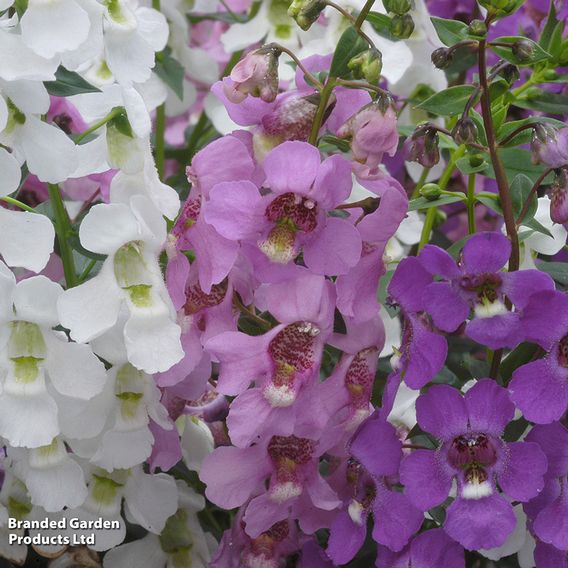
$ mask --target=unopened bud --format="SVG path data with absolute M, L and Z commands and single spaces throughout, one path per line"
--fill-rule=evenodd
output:
M 452 136 L 457 144 L 471 144 L 475 142 L 477 138 L 477 128 L 473 120 L 468 117 L 463 117 L 457 121 L 456 125 L 452 131 Z
M 294 0 L 288 9 L 288 15 L 294 19 L 301 29 L 307 31 L 318 18 L 326 6 L 325 0 Z
M 552 221 L 559 224 L 563 224 L 568 223 L 568 177 L 564 169 L 560 169 L 557 174 L 551 189 L 551 195 L 550 216 Z
M 414 22 L 412 18 L 409 14 L 405 14 L 401 16 L 396 15 L 392 18 L 391 22 L 390 31 L 392 35 L 398 39 L 408 39 L 412 34 L 414 30 L 415 26 Z
M 534 53 L 534 48 L 531 42 L 527 40 L 519 40 L 512 44 L 512 52 L 515 57 L 521 62 L 525 62 L 529 61 L 532 57 Z
M 439 162 L 440 156 L 438 144 L 439 140 L 437 131 L 427 124 L 418 127 L 412 135 L 406 140 L 405 145 L 408 160 L 418 162 L 424 167 L 431 168 Z
M 469 156 L 469 163 L 471 167 L 476 168 L 480 166 L 484 163 L 485 159 L 483 155 L 481 154 L 474 154 Z
M 348 67 L 357 79 L 363 79 L 372 84 L 377 84 L 379 81 L 382 69 L 382 56 L 381 52 L 373 48 L 364 51 L 353 57 L 348 63 Z
M 280 48 L 275 44 L 268 44 L 250 53 L 236 64 L 230 74 L 233 84 L 224 86 L 225 95 L 231 102 L 240 103 L 249 95 L 260 98 L 266 102 L 274 102 L 278 93 L 278 59 L 281 54 Z
M 453 52 L 449 49 L 444 47 L 440 47 L 432 52 L 431 56 L 432 64 L 439 69 L 444 69 L 448 67 L 452 60 L 453 56 Z
M 518 68 L 512 64 L 507 64 L 499 70 L 498 74 L 506 80 L 509 84 L 513 84 L 518 80 L 520 76 Z
M 487 27 L 486 23 L 482 20 L 476 19 L 469 24 L 468 29 L 469 34 L 478 37 L 484 37 L 487 33 Z
M 554 70 L 552 69 L 548 69 L 543 72 L 543 76 L 546 82 L 547 81 L 555 81 L 559 77 L 558 73 Z
M 401 16 L 407 13 L 412 7 L 412 0 L 383 0 L 383 5 L 386 11 Z
M 442 191 L 438 184 L 434 183 L 427 183 L 421 187 L 419 192 L 421 196 L 425 198 L 430 201 L 437 200 L 440 196 Z

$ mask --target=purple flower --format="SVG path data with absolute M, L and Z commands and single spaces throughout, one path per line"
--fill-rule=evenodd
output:
M 465 568 L 464 552 L 462 547 L 447 536 L 443 529 L 432 529 L 417 535 L 408 546 L 399 552 L 395 552 L 384 546 L 378 546 L 376 568 Z
M 511 399 L 523 413 L 527 419 L 537 423 L 544 424 L 560 419 L 565 413 L 568 407 L 568 296 L 557 291 L 545 291 L 533 295 L 524 310 L 521 323 L 527 334 L 527 340 L 540 345 L 547 353 L 544 358 L 533 361 L 516 369 L 509 385 Z
M 531 145 L 531 149 L 533 154 L 533 161 L 536 163 L 543 163 L 550 168 L 559 168 L 568 164 L 568 127 L 557 130 L 551 126 L 543 123 L 538 123 L 534 129 Z
M 295 141 L 283 143 L 270 153 L 264 161 L 264 168 L 267 178 L 265 184 L 273 192 L 263 196 L 252 182 L 244 181 L 232 183 L 227 182 L 218 184 L 212 189 L 205 211 L 205 219 L 225 238 L 253 244 L 276 266 L 289 264 L 302 251 L 305 264 L 313 272 L 319 274 L 344 274 L 357 263 L 361 253 L 361 238 L 356 228 L 348 220 L 328 216 L 327 212 L 343 202 L 350 192 L 352 183 L 349 163 L 338 154 L 321 162 L 319 151 L 310 144 Z
M 210 564 L 210 568 L 256 568 L 260 566 L 267 568 L 279 568 L 281 559 L 297 550 L 298 544 L 298 536 L 294 524 L 286 520 L 278 522 L 255 538 L 249 537 L 244 530 L 243 511 L 242 508 L 235 518 L 230 529 L 224 533 L 216 553 Z
M 367 516 L 372 513 L 374 518 L 373 539 L 378 543 L 397 551 L 401 550 L 420 527 L 423 521 L 423 515 L 404 494 L 391 489 L 393 483 L 396 483 L 402 454 L 402 445 L 397 436 L 395 428 L 376 414 L 363 424 L 354 437 L 350 446 L 350 452 L 359 463 L 351 463 L 347 468 L 347 478 L 352 489 L 347 495 L 344 504 L 344 510 L 338 514 L 332 525 L 327 553 L 337 565 L 349 562 L 363 544 L 366 534 Z
M 382 160 L 385 153 L 392 157 L 396 152 L 398 144 L 397 117 L 391 105 L 386 110 L 382 110 L 381 103 L 370 103 L 361 109 L 347 120 L 337 133 L 340 138 L 351 137 L 351 148 L 354 160 L 365 167 L 357 169 L 364 178 L 366 173 L 371 173 L 377 169 Z M 354 163 L 354 167 L 359 165 Z
M 447 534 L 467 549 L 487 549 L 501 546 L 515 527 L 516 521 L 511 504 L 498 492 L 497 483 L 503 492 L 512 499 L 525 502 L 536 496 L 544 486 L 543 476 L 547 468 L 546 457 L 537 444 L 528 442 L 507 443 L 501 439 L 504 429 L 514 414 L 514 406 L 509 400 L 507 391 L 490 379 L 479 380 L 463 397 L 458 390 L 446 385 L 436 385 L 418 399 L 416 405 L 418 423 L 423 430 L 434 435 L 442 443 L 436 451 L 418 450 L 405 458 L 401 466 L 400 476 L 411 502 L 425 511 L 443 503 L 448 497 L 454 478 L 457 482 L 457 496 L 448 508 L 444 528 Z
M 532 529 L 539 540 L 560 550 L 568 551 L 568 429 L 559 422 L 535 426 L 526 437 L 526 441 L 538 443 L 548 460 L 548 469 L 546 475 L 546 485 L 541 494 L 526 505 L 524 509 L 533 520 Z
M 377 195 L 380 199 L 377 210 L 364 216 L 356 225 L 363 243 L 361 257 L 358 263 L 345 274 L 337 277 L 337 306 L 343 315 L 362 321 L 370 319 L 379 311 L 379 305 L 377 299 L 377 291 L 379 279 L 385 270 L 383 259 L 384 250 L 388 241 L 394 234 L 406 214 L 408 206 L 408 199 L 403 188 L 395 179 L 380 172 L 373 180 L 363 179 L 359 180 L 362 186 Z M 364 211 L 360 209 L 351 209 L 354 218 L 358 220 Z
M 388 288 L 390 299 L 400 305 L 404 317 L 403 326 L 402 343 L 399 350 L 399 359 L 395 366 L 395 375 L 399 381 L 393 381 L 398 389 L 398 383 L 403 379 L 408 386 L 414 389 L 422 388 L 426 384 L 440 371 L 444 364 L 447 354 L 447 343 L 444 337 L 434 332 L 428 315 L 424 311 L 423 292 L 432 282 L 432 277 L 417 258 L 409 257 L 401 262 L 392 278 Z M 396 392 L 383 401 L 383 407 L 390 409 Z
M 232 403 L 227 423 L 232 441 L 237 446 L 244 447 L 257 438 L 261 432 L 266 436 L 273 434 L 286 435 L 296 434 L 317 436 L 327 421 L 328 415 L 321 405 L 314 405 L 314 393 L 318 386 L 314 379 L 318 373 L 323 347 L 332 329 L 334 308 L 334 297 L 332 284 L 320 276 L 305 274 L 292 282 L 269 286 L 265 292 L 264 302 L 266 307 L 281 323 L 264 335 L 252 337 L 240 332 L 224 332 L 208 341 L 206 348 L 221 364 L 217 390 L 228 395 L 239 395 Z M 252 380 L 256 387 L 246 390 Z
M 243 519 L 246 525 L 245 532 L 254 539 L 279 521 L 289 519 L 298 519 L 303 532 L 312 533 L 325 525 L 327 517 L 325 513 L 338 507 L 340 503 L 335 494 L 318 471 L 319 459 L 324 450 L 314 440 L 294 436 L 274 436 L 248 448 L 220 447 L 205 459 L 199 477 L 207 484 L 206 495 L 211 501 L 224 508 L 229 509 L 242 505 L 257 493 L 247 505 Z M 268 481 L 268 490 L 264 492 L 265 481 Z
M 511 251 L 511 244 L 505 236 L 496 232 L 483 232 L 472 236 L 464 246 L 461 259 L 457 264 L 447 252 L 433 245 L 426 245 L 418 257 L 423 267 L 433 275 L 442 278 L 426 286 L 422 298 L 424 309 L 431 315 L 436 327 L 447 332 L 454 332 L 468 317 L 472 309 L 474 316 L 466 328 L 466 334 L 475 341 L 491 348 L 514 347 L 525 338 L 525 329 L 520 323 L 520 312 L 526 305 L 531 295 L 539 290 L 554 289 L 554 282 L 547 274 L 537 270 L 525 270 L 505 273 L 500 271 L 507 262 Z M 514 305 L 515 311 L 507 310 L 507 301 Z

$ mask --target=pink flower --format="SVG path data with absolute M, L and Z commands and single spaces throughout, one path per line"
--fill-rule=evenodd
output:
M 347 120 L 337 133 L 340 138 L 352 137 L 351 147 L 354 160 L 365 166 L 360 174 L 375 170 L 381 162 L 385 153 L 392 157 L 396 152 L 398 144 L 397 117 L 393 108 L 389 105 L 384 112 L 381 108 L 381 103 L 374 102 L 365 106 Z
M 233 84 L 226 84 L 224 88 L 225 95 L 232 103 L 240 103 L 249 95 L 259 98 L 266 102 L 274 101 L 278 93 L 278 61 L 281 51 L 273 44 L 269 44 L 249 54 L 235 65 L 230 75 Z
M 357 263 L 361 252 L 361 240 L 356 228 L 348 221 L 338 217 L 331 217 L 326 214 L 346 199 L 350 192 L 352 183 L 349 163 L 337 154 L 321 162 L 319 151 L 311 145 L 301 142 L 284 142 L 267 156 L 263 165 L 266 176 L 265 186 L 271 189 L 273 193 L 263 196 L 252 182 L 222 183 L 215 185 L 210 194 L 210 199 L 205 208 L 205 219 L 225 238 L 251 244 L 268 258 L 272 267 L 290 264 L 302 251 L 304 263 L 314 273 L 327 275 L 344 274 Z M 251 258 L 255 264 L 254 252 Z

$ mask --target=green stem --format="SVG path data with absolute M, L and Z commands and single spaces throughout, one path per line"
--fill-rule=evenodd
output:
M 420 189 L 422 188 L 425 183 L 427 178 L 430 171 L 430 168 L 423 168 L 423 170 L 419 179 L 411 196 L 411 199 L 416 199 L 419 195 Z
M 107 123 L 120 113 L 122 109 L 118 107 L 115 107 L 102 119 L 91 126 L 83 132 L 78 135 L 75 140 L 76 144 L 80 144 L 80 142 L 90 134 L 94 132 Z
M 77 284 L 77 280 L 73 256 L 73 252 L 69 244 L 68 240 L 72 233 L 72 229 L 69 217 L 66 210 L 57 184 L 48 184 L 48 190 L 52 206 L 55 219 L 54 220 L 55 230 L 59 247 L 59 252 L 63 265 L 66 284 L 67 289 L 73 287 Z
M 520 261 L 519 241 L 513 211 L 512 201 L 507 178 L 503 165 L 497 150 L 497 145 L 493 122 L 489 89 L 487 74 L 486 51 L 485 41 L 481 40 L 479 45 L 478 56 L 479 78 L 482 89 L 481 103 L 482 115 L 487 138 L 487 142 L 498 188 L 500 199 L 507 235 L 512 245 L 508 268 L 510 272 L 518 270 Z
M 367 1 L 358 16 L 355 22 L 355 28 L 358 29 L 362 26 L 375 1 L 376 0 L 367 0 Z
M 89 274 L 97 263 L 97 259 L 91 259 L 91 260 L 86 266 L 80 275 L 78 279 L 80 283 L 84 282 Z
M 321 128 L 329 100 L 332 94 L 336 79 L 333 77 L 329 77 L 321 92 L 320 99 L 312 127 L 308 142 L 316 147 L 320 128 Z
M 165 128 L 166 124 L 165 113 L 165 102 L 156 109 L 155 149 L 155 160 L 158 173 L 160 179 L 163 180 L 164 175 L 165 155 Z
M 457 161 L 465 154 L 466 149 L 466 145 L 461 145 L 454 151 L 446 168 L 438 182 L 440 189 L 444 190 L 447 186 L 455 169 Z M 430 207 L 427 212 L 418 247 L 418 252 L 428 243 L 436 215 L 437 207 Z
M 0 197 L 0 200 L 15 206 L 25 211 L 32 213 L 38 213 L 34 209 L 18 200 L 8 196 L 3 196 L 5 197 Z
M 467 204 L 468 226 L 468 230 L 469 234 L 474 234 L 476 231 L 475 208 L 475 181 L 476 175 L 475 173 L 471 173 L 468 178 L 467 195 Z

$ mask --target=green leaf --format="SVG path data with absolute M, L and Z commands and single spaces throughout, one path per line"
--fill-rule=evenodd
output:
M 408 209 L 409 211 L 420 210 L 428 209 L 432 207 L 438 207 L 460 201 L 465 201 L 466 197 L 462 195 L 444 195 L 438 199 L 434 200 L 428 200 L 423 197 L 419 197 L 410 201 Z
M 455 259 L 457 259 L 461 251 L 467 242 L 473 235 L 466 235 L 466 236 L 452 244 L 447 250 L 448 254 L 449 254 Z
M 512 103 L 515 106 L 521 108 L 535 110 L 542 112 L 561 115 L 568 114 L 568 96 L 549 92 L 538 88 L 532 88 L 524 97 L 515 99 Z
M 446 46 L 451 46 L 465 39 L 468 33 L 468 26 L 463 22 L 434 17 L 430 17 L 439 38 Z
M 499 197 L 492 193 L 486 192 L 481 192 L 476 195 L 476 200 L 484 205 L 490 209 L 501 215 L 503 214 L 502 207 L 501 209 Z
M 337 137 L 332 135 L 325 135 L 320 138 L 320 144 L 323 143 L 333 146 L 338 149 L 342 152 L 349 152 L 350 148 L 350 145 L 348 141 Z
M 544 262 L 538 264 L 537 267 L 540 270 L 547 273 L 557 282 L 565 286 L 568 286 L 568 263 L 560 262 Z
M 466 104 L 476 89 L 470 85 L 458 85 L 441 91 L 430 97 L 425 101 L 421 103 L 418 107 L 434 114 L 445 116 L 450 116 L 462 113 Z
M 353 26 L 349 26 L 343 33 L 335 50 L 330 70 L 330 76 L 335 77 L 341 77 L 349 74 L 348 62 L 356 55 L 369 47 L 366 41 L 361 38 Z
M 73 249 L 83 256 L 91 259 L 104 261 L 108 256 L 92 252 L 86 249 L 81 245 L 78 235 L 75 234 L 68 237 L 68 242 Z
M 519 148 L 505 148 L 500 151 L 501 159 L 507 175 L 508 180 L 512 182 L 516 175 L 523 174 L 529 178 L 534 183 L 544 170 L 544 166 L 533 164 L 531 160 L 531 152 L 527 150 Z M 491 168 L 486 174 L 494 179 L 494 174 Z
M 509 189 L 511 196 L 514 216 L 517 220 L 521 212 L 524 207 L 534 183 L 525 175 L 519 174 L 516 175 L 511 184 Z M 533 219 L 537 209 L 537 204 L 536 193 L 531 196 L 529 207 L 527 209 L 523 222 Z
M 400 38 L 395 37 L 391 32 L 391 18 L 387 15 L 372 11 L 368 13 L 366 20 L 371 24 L 371 25 L 377 33 L 383 37 L 392 41 L 400 41 Z
M 89 83 L 78 74 L 68 70 L 61 66 L 60 66 L 55 73 L 56 81 L 48 81 L 44 83 L 46 89 L 50 95 L 64 97 L 85 93 L 100 92 L 98 88 Z
M 548 51 L 555 62 L 557 62 L 561 56 L 562 48 L 562 36 L 564 28 L 564 22 L 558 22 L 555 27 L 552 34 L 548 48 Z
M 156 60 L 156 64 L 154 70 L 156 73 L 164 83 L 171 88 L 179 99 L 183 101 L 183 82 L 185 74 L 185 71 L 183 66 L 167 52 L 163 52 Z
M 554 0 L 550 0 L 550 6 L 548 14 L 546 23 L 542 31 L 539 43 L 543 49 L 548 50 L 555 28 L 558 23 L 558 19 L 556 17 L 556 9 Z
M 553 238 L 552 234 L 547 228 L 534 218 L 526 220 L 526 217 L 521 224 L 537 232 L 544 234 L 549 237 Z
M 504 440 L 508 442 L 513 442 L 518 441 L 530 425 L 528 421 L 523 417 L 522 417 L 517 420 L 510 422 L 505 429 L 503 436 Z
M 500 374 L 506 383 L 510 379 L 514 370 L 530 361 L 535 354 L 538 348 L 537 346 L 531 343 L 522 343 L 507 355 L 503 360 L 500 366 Z
M 503 59 L 518 66 L 528 66 L 550 58 L 550 54 L 535 42 L 528 38 L 523 36 L 502 36 L 491 41 L 495 42 L 504 43 L 512 45 L 518 41 L 522 41 L 531 45 L 532 49 L 532 54 L 528 59 L 522 60 L 516 57 L 513 53 L 511 48 L 491 45 L 492 50 Z

